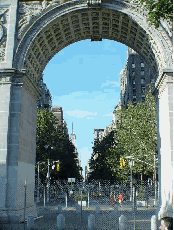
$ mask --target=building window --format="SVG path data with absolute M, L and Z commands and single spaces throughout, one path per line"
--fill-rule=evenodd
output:
M 132 72 L 132 76 L 135 76 L 135 72 Z
M 141 75 L 144 75 L 144 71 L 141 71 Z
M 143 78 L 141 78 L 141 84 L 144 84 L 145 83 L 145 79 Z
M 137 90 L 133 89 L 133 96 L 136 96 L 136 91 Z
M 143 93 L 145 89 L 145 86 L 141 86 L 141 92 Z
M 141 63 L 141 67 L 144 67 L 144 63 Z
M 132 68 L 135 68 L 135 64 L 132 64 Z
M 135 84 L 135 80 L 133 80 L 133 84 Z

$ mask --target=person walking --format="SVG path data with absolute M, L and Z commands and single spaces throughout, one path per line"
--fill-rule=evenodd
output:
M 123 196 L 121 192 L 118 198 L 119 200 L 120 207 L 122 207 Z
M 114 208 L 114 204 L 116 200 L 115 195 L 114 193 L 111 193 L 111 204 Z

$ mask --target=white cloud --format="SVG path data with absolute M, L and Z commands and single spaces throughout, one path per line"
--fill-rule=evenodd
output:
M 105 80 L 107 81 L 104 83 L 102 83 L 101 88 L 108 87 L 120 87 L 120 82 L 114 81 Z
M 111 111 L 111 113 L 103 115 L 101 116 L 112 116 L 113 118 L 113 113 Z
M 87 119 L 94 119 L 94 117 L 87 117 Z
M 82 111 L 77 109 L 73 111 L 66 111 L 64 112 L 70 116 L 76 117 L 79 118 L 84 118 L 84 117 L 92 115 L 92 116 L 96 116 L 97 114 L 97 112 L 93 113 L 93 112 L 86 111 Z

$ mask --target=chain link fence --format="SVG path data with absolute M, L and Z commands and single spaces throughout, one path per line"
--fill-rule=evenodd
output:
M 87 220 L 90 214 L 93 214 L 95 218 L 95 229 L 107 230 L 112 229 L 122 229 L 120 223 L 122 222 L 127 225 L 127 229 L 142 230 L 151 229 L 151 219 L 153 215 L 157 215 L 158 199 L 158 183 L 155 184 L 150 181 L 146 181 L 138 183 L 129 183 L 114 181 L 106 181 L 94 180 L 90 182 L 81 182 L 77 181 L 74 183 L 61 180 L 50 183 L 48 180 L 43 183 L 38 183 L 36 178 L 35 197 L 35 202 L 39 202 L 42 206 L 47 206 L 51 204 L 54 206 L 61 206 L 63 210 L 74 210 L 74 212 L 79 213 L 79 218 L 87 218 L 83 222 L 87 230 Z M 123 198 L 120 202 L 121 195 L 122 194 Z

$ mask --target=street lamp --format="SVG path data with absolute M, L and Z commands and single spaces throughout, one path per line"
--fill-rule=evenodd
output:
M 155 191 L 155 197 L 154 206 L 156 206 L 157 198 L 157 190 L 156 177 L 156 157 L 155 156 L 158 154 L 154 153 L 154 186 L 155 188 L 154 187 Z
M 38 182 L 37 195 L 37 203 L 40 202 L 39 194 L 40 184 L 39 172 L 40 170 L 39 171 L 39 166 L 40 162 L 38 162 Z
M 49 169 L 50 163 L 50 158 L 49 160 L 50 156 L 50 149 L 54 149 L 55 147 L 47 145 L 45 145 L 46 150 L 47 148 L 48 154 L 48 165 L 47 180 L 47 202 L 49 202 L 49 197 L 50 183 L 50 167 Z
M 129 163 L 130 167 L 131 175 L 131 184 L 130 182 L 131 186 L 131 190 L 130 201 L 132 201 L 133 193 L 133 184 L 132 171 L 132 166 L 134 166 L 134 161 L 131 159 L 135 159 L 131 156 L 127 156 L 123 158 L 130 159 Z

